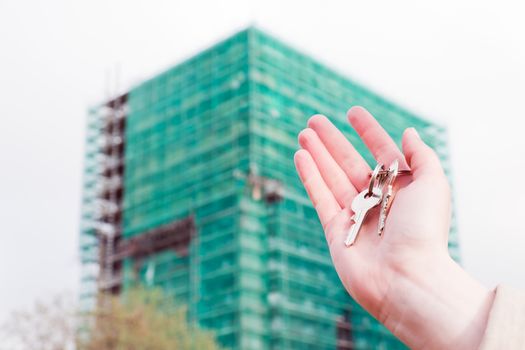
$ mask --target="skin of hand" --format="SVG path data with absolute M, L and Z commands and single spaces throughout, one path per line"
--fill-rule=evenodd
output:
M 435 152 L 421 140 L 415 129 L 409 128 L 404 132 L 401 151 L 372 115 L 362 107 L 353 107 L 348 112 L 348 119 L 377 161 L 388 167 L 395 158 L 399 161 L 399 169 L 411 169 L 412 174 L 398 177 L 395 183 L 395 194 L 382 238 L 377 233 L 378 209 L 373 209 L 367 217 L 353 246 L 345 247 L 344 242 L 350 226 L 352 213 L 350 206 L 354 197 L 368 186 L 371 168 L 339 130 L 323 115 L 315 115 L 308 120 L 308 128 L 301 131 L 298 138 L 301 149 L 295 153 L 294 161 L 299 175 L 317 212 L 324 229 L 333 263 L 343 284 L 352 297 L 407 345 L 414 349 L 477 349 L 481 341 L 494 295 L 471 277 L 451 259 L 448 253 L 448 236 L 451 212 L 451 200 L 449 184 Z

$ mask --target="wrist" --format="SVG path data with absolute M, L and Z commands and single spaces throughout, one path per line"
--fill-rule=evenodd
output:
M 468 275 L 461 267 L 446 254 L 442 254 L 430 258 L 426 257 L 420 261 L 411 261 L 408 268 L 396 269 L 392 272 L 390 286 L 384 296 L 378 316 L 379 320 L 399 338 L 410 347 L 416 349 L 435 349 L 449 348 L 476 349 L 479 345 L 484 332 L 494 296 L 492 292 Z

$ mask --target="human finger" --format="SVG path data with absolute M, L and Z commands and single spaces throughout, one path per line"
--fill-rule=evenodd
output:
M 309 128 L 306 128 L 300 132 L 298 137 L 301 147 L 309 152 L 316 164 L 324 181 L 327 185 L 342 208 L 346 207 L 356 195 L 357 191 L 346 174 L 332 157 L 314 130 Z
M 330 221 L 341 209 L 333 194 L 324 181 L 312 157 L 308 151 L 301 149 L 296 152 L 294 156 L 295 165 L 300 178 L 316 210 L 322 225 L 324 229 Z
M 359 106 L 355 106 L 350 109 L 347 114 L 349 121 L 373 155 L 377 162 L 382 163 L 388 166 L 393 161 L 397 159 L 399 162 L 400 169 L 407 169 L 408 167 L 403 154 L 399 149 L 393 140 L 373 116 L 364 108 Z
M 328 151 L 341 168 L 346 174 L 354 186 L 358 191 L 367 186 L 369 181 L 370 166 L 367 163 L 346 137 L 342 133 L 328 118 L 322 115 L 313 115 L 308 122 L 308 126 L 316 132 Z

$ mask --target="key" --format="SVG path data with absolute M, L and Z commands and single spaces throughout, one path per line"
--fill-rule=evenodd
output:
M 392 199 L 393 193 L 392 185 L 388 185 L 387 190 L 385 194 L 382 202 L 381 205 L 380 213 L 378 227 L 378 235 L 381 237 L 384 230 L 386 222 L 387 213 Z
M 399 166 L 397 159 L 390 165 L 387 175 L 386 184 L 387 189 L 385 194 L 382 200 L 379 219 L 378 226 L 378 235 L 381 236 L 384 230 L 386 222 L 386 218 L 391 204 L 393 200 L 393 184 L 399 172 L 398 168 Z
M 382 190 L 378 187 L 374 187 L 373 190 L 372 195 L 368 195 L 369 191 L 366 189 L 360 193 L 353 199 L 351 207 L 354 213 L 352 217 L 353 224 L 350 228 L 348 235 L 344 243 L 347 247 L 353 245 L 356 239 L 360 229 L 363 224 L 366 217 L 369 211 L 380 203 L 382 199 Z

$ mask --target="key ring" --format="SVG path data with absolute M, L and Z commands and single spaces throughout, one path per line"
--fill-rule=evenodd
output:
M 368 191 L 367 196 L 369 196 L 373 195 L 373 190 L 375 187 L 375 182 L 378 177 L 379 174 L 384 168 L 383 164 L 379 163 L 378 163 L 375 168 L 371 175 L 371 179 L 370 179 Z
M 410 175 L 412 174 L 411 171 L 412 170 L 398 170 L 397 175 L 397 176 Z M 378 175 L 384 176 L 384 175 L 388 174 L 389 170 L 383 169 L 378 172 Z M 373 175 L 373 171 L 372 173 L 369 173 L 369 177 L 371 177 Z

